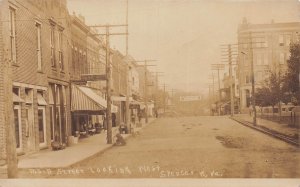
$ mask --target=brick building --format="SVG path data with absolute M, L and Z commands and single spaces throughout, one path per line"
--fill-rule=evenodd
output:
M 74 101 L 79 99 L 77 94 L 79 94 L 86 99 L 85 102 L 78 102 L 78 104 L 75 108 L 75 102 L 72 103 L 71 111 L 72 115 L 72 135 L 75 135 L 75 131 L 82 131 L 84 123 L 88 122 L 93 124 L 97 123 L 102 122 L 102 118 L 100 114 L 104 115 L 105 106 L 100 106 L 103 107 L 98 109 L 102 111 L 96 112 L 93 107 L 89 107 L 85 104 L 88 103 L 95 103 L 95 100 L 90 100 L 86 97 L 89 93 L 84 92 L 83 90 L 97 94 L 97 97 L 101 97 L 105 104 L 103 91 L 104 89 L 104 84 L 99 80 L 84 80 L 81 76 L 87 75 L 91 76 L 100 75 L 104 75 L 105 71 L 105 60 L 101 55 L 103 51 L 103 46 L 102 39 L 96 35 L 96 31 L 89 27 L 85 23 L 85 18 L 81 15 L 76 16 L 74 12 L 69 18 L 71 34 L 71 39 L 69 51 L 69 61 L 70 77 L 72 97 L 69 98 Z M 85 88 L 82 89 L 78 89 L 78 86 Z
M 69 31 L 65 17 L 68 13 L 66 6 L 66 1 L 61 1 L 57 0 L 49 1 L 26 0 L 22 1 L 9 1 L 3 0 L 1 3 L 1 24 L 0 31 L 2 40 L 1 51 L 7 52 L 7 58 L 10 62 L 12 70 L 12 76 L 13 112 L 16 146 L 18 155 L 39 151 L 40 149 L 49 148 L 53 140 L 65 143 L 70 129 L 68 116 L 70 111 L 68 102 L 66 98 L 69 93 L 69 76 L 68 67 L 65 63 L 68 61 L 66 53 Z M 5 59 L 1 57 L 1 64 L 5 63 Z M 1 71 L 1 78 L 4 74 Z M 5 89 L 1 87 L 0 90 Z M 3 96 L 0 100 L 3 100 Z
M 274 22 L 267 24 L 251 24 L 244 19 L 243 23 L 239 25 L 238 32 L 238 43 L 240 43 L 238 50 L 239 57 L 238 62 L 238 69 L 237 74 L 239 91 L 241 112 L 247 112 L 250 105 L 251 91 L 251 64 L 253 61 L 254 69 L 255 86 L 259 87 L 263 81 L 267 78 L 270 71 L 281 71 L 283 74 L 287 67 L 286 63 L 290 56 L 290 43 L 294 42 L 298 40 L 298 34 L 300 30 L 300 23 L 296 22 L 286 23 L 274 23 Z

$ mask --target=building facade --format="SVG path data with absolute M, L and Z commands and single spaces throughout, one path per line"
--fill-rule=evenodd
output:
M 1 18 L 2 24 L 1 31 L 3 40 L 2 51 L 7 51 L 7 58 L 10 62 L 12 73 L 12 88 L 13 116 L 17 155 L 20 155 L 38 151 L 50 147 L 52 141 L 58 141 L 64 145 L 70 129 L 69 122 L 67 117 L 70 111 L 66 97 L 69 92 L 69 75 L 67 63 L 68 59 L 66 53 L 69 31 L 67 24 L 67 20 L 57 18 L 66 17 L 68 14 L 66 1 L 60 1 L 56 0 L 50 1 L 40 1 L 32 0 L 16 1 L 1 1 Z M 3 57 L 1 63 L 6 62 Z
M 267 78 L 270 71 L 280 72 L 283 74 L 287 67 L 287 61 L 290 56 L 290 44 L 298 40 L 298 34 L 300 27 L 300 23 L 275 23 L 273 22 L 269 24 L 250 24 L 244 19 L 243 23 L 239 25 L 238 32 L 238 41 L 239 45 L 238 50 L 239 57 L 238 62 L 238 72 L 240 104 L 240 108 L 241 112 L 247 112 L 251 102 L 251 63 L 253 63 L 254 81 L 256 87 L 260 87 L 266 78 Z

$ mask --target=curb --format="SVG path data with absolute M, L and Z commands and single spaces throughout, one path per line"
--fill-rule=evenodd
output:
M 270 130 L 266 130 L 259 127 L 257 127 L 253 126 L 254 125 L 250 122 L 245 121 L 240 119 L 237 119 L 233 117 L 229 117 L 229 119 L 231 119 L 245 126 L 260 132 L 270 136 L 272 137 L 280 140 L 293 145 L 298 147 L 300 146 L 298 142 L 295 141 L 289 137 L 285 135 L 279 134 L 281 133 L 275 132 L 275 133 Z M 250 124 L 249 126 L 249 123 L 253 125 L 251 126 Z

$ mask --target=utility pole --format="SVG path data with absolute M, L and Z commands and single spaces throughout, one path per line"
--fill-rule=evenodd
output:
M 144 97 L 145 113 L 145 123 L 148 123 L 148 83 L 147 76 L 148 78 L 147 71 L 147 67 L 150 66 L 157 66 L 155 65 L 149 65 L 146 63 L 151 61 L 152 62 L 157 60 L 146 60 L 142 61 L 133 61 L 136 62 L 144 62 L 144 65 L 137 65 L 140 67 L 144 67 L 144 77 L 145 75 L 144 82 Z
M 6 154 L 7 174 L 8 178 L 16 178 L 18 175 L 18 168 L 17 159 L 16 146 L 15 131 L 15 127 L 13 117 L 14 112 L 13 111 L 13 102 L 12 87 L 13 83 L 12 78 L 12 72 L 11 61 L 7 59 L 9 55 L 5 52 L 4 59 L 4 64 L 0 63 L 3 65 L 2 76 L 4 92 L 3 96 L 2 96 L 5 103 L 4 106 L 4 126 L 5 132 L 6 150 Z
M 232 71 L 232 65 L 233 65 L 232 61 L 233 55 L 237 55 L 236 50 L 236 48 L 232 49 L 232 45 L 236 45 L 234 44 L 227 44 L 225 50 L 226 48 L 226 51 L 222 51 L 226 53 L 221 56 L 226 56 L 226 61 L 221 61 L 227 63 L 228 63 L 229 67 L 229 77 L 230 93 L 230 110 L 231 118 L 234 114 L 234 91 L 233 87 L 234 83 Z
M 107 82 L 106 86 L 107 98 L 107 105 L 106 114 L 107 132 L 107 142 L 108 144 L 112 144 L 112 125 L 111 116 L 112 118 L 111 109 L 111 75 L 110 52 L 109 35 L 109 28 L 107 25 L 106 30 L 106 70 Z
M 126 71 L 126 85 L 127 83 L 126 90 L 126 95 L 125 112 L 125 122 L 127 127 L 129 131 L 129 133 L 131 133 L 131 129 L 130 114 L 129 109 L 130 111 L 130 103 L 129 98 L 131 94 L 131 83 L 129 77 L 130 68 L 129 63 L 131 62 L 127 62 Z M 126 0 L 126 33 L 128 33 L 128 9 L 129 0 Z M 126 36 L 126 57 L 128 57 L 128 34 Z
M 158 84 L 159 86 L 158 78 L 159 76 L 163 76 L 163 72 L 155 72 L 156 74 L 156 87 L 155 102 L 155 109 L 157 112 L 158 108 L 158 100 L 157 95 L 159 92 L 158 93 L 159 89 L 159 88 Z
M 166 85 L 164 83 L 164 114 L 166 111 Z
M 107 103 L 106 114 L 107 132 L 107 144 L 112 144 L 112 124 L 111 103 L 111 72 L 110 53 L 110 48 L 109 39 L 110 35 L 128 35 L 128 33 L 110 33 L 110 28 L 113 27 L 125 27 L 128 25 L 110 25 L 106 24 L 108 25 L 99 25 L 89 26 L 92 27 L 104 27 L 106 31 L 106 33 L 104 34 L 95 34 L 98 35 L 105 35 L 106 39 L 106 85 Z
M 255 104 L 256 106 L 255 88 L 255 76 L 254 71 L 253 52 L 253 44 L 265 44 L 265 42 L 263 41 L 255 42 L 251 41 L 255 38 L 260 38 L 265 39 L 265 37 L 263 36 L 257 36 L 253 37 L 252 34 L 253 33 L 260 34 L 258 35 L 265 34 L 265 32 L 253 32 L 251 31 L 247 33 L 249 34 L 241 35 L 240 37 L 241 39 L 245 38 L 249 40 L 249 42 L 244 42 L 240 43 L 239 41 L 238 45 L 245 44 L 248 46 L 248 54 L 242 51 L 241 52 L 241 53 L 250 57 L 251 69 L 251 96 L 251 102 L 253 113 L 253 125 L 256 126 L 257 122 L 257 114 Z M 260 46 L 261 47 L 256 47 L 256 49 L 265 48 Z
M 230 80 L 229 78 L 230 84 L 230 95 L 231 111 L 231 118 L 234 114 L 234 104 L 233 89 L 233 83 L 232 68 L 232 63 L 231 50 L 231 46 L 229 43 L 228 47 L 229 57 L 229 74 Z
M 224 68 L 224 64 L 212 64 L 212 68 L 213 70 L 217 70 L 218 74 L 218 81 L 219 95 L 219 103 L 220 103 L 221 103 L 221 95 L 220 80 L 220 73 L 219 75 L 220 70 L 223 70 Z M 218 110 L 219 110 L 219 115 L 221 115 L 221 105 L 219 104 Z
M 250 31 L 249 35 L 250 37 L 250 43 L 249 47 L 250 49 L 251 71 L 251 77 L 252 93 L 252 99 L 253 115 L 253 124 L 255 127 L 257 123 L 256 118 L 256 109 L 255 104 L 256 106 L 255 100 L 256 102 L 255 93 L 255 85 L 254 70 L 253 53 L 252 39 L 252 35 Z
M 209 79 L 212 79 L 213 80 L 212 87 L 212 102 L 214 105 L 215 99 L 215 87 L 214 76 L 213 71 L 212 73 L 209 77 Z M 212 110 L 212 114 L 214 117 L 214 113 Z
M 126 0 L 126 26 L 127 24 L 126 29 L 126 33 L 128 33 L 128 24 L 129 26 L 128 21 L 128 12 L 129 4 L 129 0 Z M 126 57 L 128 54 L 128 44 L 129 46 L 128 41 L 128 35 L 126 35 Z
M 149 65 L 147 64 L 148 60 L 146 60 L 144 61 L 145 75 L 145 93 L 144 97 L 145 107 L 145 113 L 146 113 L 145 118 L 145 122 L 147 125 L 148 121 L 148 77 L 147 66 L 155 66 L 153 65 Z

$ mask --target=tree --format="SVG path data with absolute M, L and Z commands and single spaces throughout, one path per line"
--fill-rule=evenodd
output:
M 262 107 L 267 106 L 271 106 L 274 108 L 275 104 L 279 106 L 279 116 L 281 116 L 281 102 L 287 103 L 289 102 L 289 98 L 284 94 L 285 92 L 283 88 L 284 79 L 282 78 L 280 68 L 278 71 L 274 70 L 275 71 L 270 71 L 269 76 L 264 82 L 263 86 L 262 87 L 257 89 L 256 94 L 256 104 Z
M 300 57 L 300 43 L 294 43 L 296 44 L 291 44 L 290 49 L 290 53 L 291 55 L 289 60 L 287 60 L 287 71 L 284 77 L 284 81 L 283 88 L 285 95 L 289 96 L 294 104 L 300 104 L 300 98 L 299 79 Z
M 270 93 L 270 89 L 264 86 L 260 88 L 257 88 L 255 95 L 256 95 L 256 104 L 261 107 L 270 106 L 271 104 L 271 100 L 269 96 L 271 95 Z
M 262 87 L 257 89 L 256 94 L 258 105 L 263 106 L 274 106 L 284 99 L 283 95 L 284 91 L 283 90 L 283 80 L 280 74 L 281 74 L 280 71 L 276 72 L 277 71 L 270 71 L 269 75 L 267 79 L 266 78 Z

